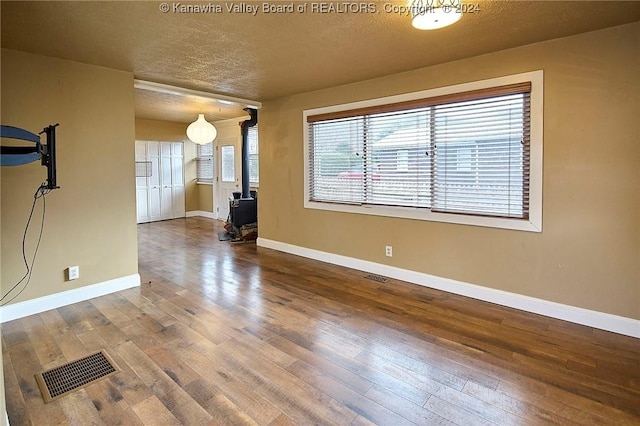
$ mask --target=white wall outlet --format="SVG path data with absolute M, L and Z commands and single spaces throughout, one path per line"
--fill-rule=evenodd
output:
M 386 246 L 385 249 L 385 255 L 388 257 L 392 257 L 392 246 Z
M 68 281 L 75 280 L 79 278 L 79 266 L 72 266 L 68 268 L 67 269 L 67 273 Z

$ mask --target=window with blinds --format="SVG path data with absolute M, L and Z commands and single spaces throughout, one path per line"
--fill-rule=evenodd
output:
M 516 83 L 357 108 L 305 114 L 307 130 L 306 202 L 348 206 L 346 211 L 376 214 L 374 208 L 386 208 L 384 215 L 394 216 L 392 208 L 409 208 L 431 215 L 428 219 L 437 220 L 437 214 L 446 214 L 449 222 L 457 222 L 451 215 L 467 216 L 461 223 L 470 223 L 468 216 L 529 221 L 531 213 L 531 81 Z
M 249 179 L 251 184 L 255 185 L 259 184 L 259 149 L 258 132 L 258 128 L 254 126 L 248 129 L 249 159 Z
M 196 145 L 196 174 L 197 178 L 196 181 L 200 183 L 213 183 L 214 172 L 213 143 L 209 143 L 204 145 Z

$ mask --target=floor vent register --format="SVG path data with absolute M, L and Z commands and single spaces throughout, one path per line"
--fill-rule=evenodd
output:
M 50 402 L 69 393 L 79 389 L 100 379 L 105 378 L 120 371 L 118 367 L 104 350 L 98 352 L 43 372 L 37 373 L 35 377 L 44 399 L 46 403 Z

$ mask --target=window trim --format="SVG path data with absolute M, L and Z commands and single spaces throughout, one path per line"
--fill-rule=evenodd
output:
M 304 178 L 304 208 L 331 211 L 431 221 L 534 232 L 542 232 L 543 118 L 543 70 L 517 74 L 415 92 L 325 107 L 303 110 L 304 146 L 303 150 Z M 309 116 L 337 116 L 349 111 L 367 110 L 390 104 L 409 104 L 413 101 L 462 93 L 527 82 L 531 82 L 530 107 L 531 111 L 530 124 L 530 146 L 529 213 L 528 219 L 515 219 L 436 212 L 424 209 L 409 207 L 362 205 L 355 205 L 310 201 L 309 182 L 310 165 L 309 120 Z

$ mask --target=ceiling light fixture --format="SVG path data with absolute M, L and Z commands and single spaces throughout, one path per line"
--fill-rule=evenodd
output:
M 416 28 L 422 30 L 433 30 L 442 28 L 450 25 L 458 21 L 462 16 L 463 7 L 462 0 L 411 0 L 410 7 L 412 18 L 412 25 Z
M 187 128 L 186 133 L 189 139 L 193 142 L 197 144 L 204 145 L 210 143 L 214 141 L 217 135 L 217 131 L 214 125 L 206 121 L 204 114 L 200 113 L 197 120 L 190 124 Z

